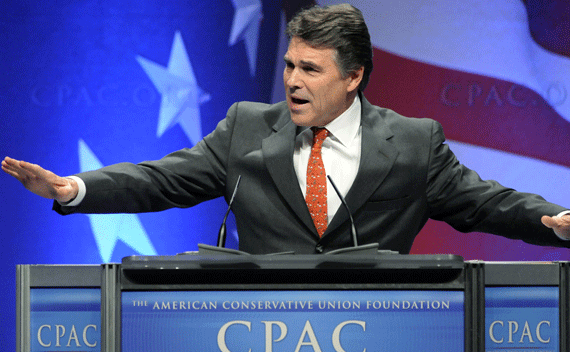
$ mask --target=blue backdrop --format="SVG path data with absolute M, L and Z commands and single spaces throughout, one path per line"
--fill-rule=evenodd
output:
M 172 151 L 194 145 L 197 140 L 214 129 L 232 103 L 241 100 L 270 101 L 273 90 L 278 41 L 282 18 L 282 2 L 253 0 L 187 1 L 10 1 L 0 4 L 0 73 L 0 149 L 2 154 L 40 164 L 58 174 L 66 175 L 96 167 L 124 161 L 136 162 L 159 158 Z M 15 179 L 3 174 L 0 190 L 2 200 L 0 222 L 2 241 L 0 247 L 2 264 L 0 294 L 3 328 L 0 333 L 3 351 L 15 350 L 15 264 L 84 263 L 119 262 L 123 256 L 135 254 L 174 254 L 187 250 L 197 250 L 196 243 L 215 244 L 217 231 L 227 206 L 222 198 L 185 210 L 176 209 L 155 214 L 76 216 L 61 217 L 51 210 L 51 202 L 30 194 Z M 235 226 L 230 219 L 227 246 L 237 248 Z

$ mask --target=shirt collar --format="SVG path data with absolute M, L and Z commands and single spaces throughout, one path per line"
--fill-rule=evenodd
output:
M 361 102 L 358 94 L 349 108 L 339 116 L 324 127 L 346 147 L 350 146 L 357 134 L 359 130 L 361 119 Z
M 361 100 L 357 94 L 351 106 L 340 115 L 324 127 L 329 131 L 329 136 L 335 138 L 346 147 L 348 147 L 357 135 L 359 131 L 361 119 Z M 297 131 L 297 136 L 312 135 L 311 129 L 306 126 L 298 126 Z

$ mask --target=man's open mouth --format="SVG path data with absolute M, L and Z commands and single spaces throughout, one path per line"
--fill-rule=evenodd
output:
M 299 104 L 299 105 L 308 103 L 310 101 L 298 98 L 291 97 L 291 101 L 295 104 Z

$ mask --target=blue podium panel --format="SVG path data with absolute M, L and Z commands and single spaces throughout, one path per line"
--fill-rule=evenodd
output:
M 188 350 L 225 352 L 256 351 L 417 351 L 463 351 L 465 344 L 464 291 L 424 291 L 400 290 L 394 291 L 360 290 L 339 291 L 329 290 L 311 290 L 273 291 L 123 291 L 121 299 L 122 316 L 121 321 L 121 352 L 138 352 L 144 350 L 159 352 Z
M 18 265 L 16 269 L 17 273 L 16 310 L 17 314 L 16 325 L 17 331 L 16 350 L 20 352 L 48 352 L 78 351 L 87 352 L 111 351 L 105 348 L 105 342 L 113 341 L 109 331 L 114 330 L 113 316 L 109 314 L 114 303 L 114 281 L 115 265 L 111 264 L 98 265 Z
M 485 322 L 486 332 L 485 351 L 489 352 L 502 351 L 515 351 L 519 352 L 530 351 L 559 351 L 559 287 L 542 287 L 523 286 L 519 287 L 486 287 L 485 292 Z
M 50 351 L 88 351 L 97 352 L 101 351 L 101 290 L 97 288 L 31 288 L 30 293 L 30 314 L 31 352 Z

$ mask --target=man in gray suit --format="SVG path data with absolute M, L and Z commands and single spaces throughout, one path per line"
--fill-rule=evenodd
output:
M 325 173 L 334 180 L 352 212 L 359 234 L 359 244 L 379 243 L 379 248 L 408 253 L 415 237 L 429 218 L 445 221 L 460 231 L 483 231 L 542 245 L 570 247 L 570 215 L 566 208 L 547 202 L 539 196 L 517 192 L 492 181 L 482 181 L 475 172 L 460 164 L 444 142 L 441 126 L 433 120 L 407 118 L 389 110 L 371 105 L 362 94 L 372 70 L 372 48 L 367 27 L 360 11 L 349 5 L 339 5 L 324 8 L 315 7 L 297 14 L 288 25 L 289 47 L 285 57 L 284 83 L 287 101 L 272 105 L 244 102 L 234 104 L 214 131 L 192 148 L 175 152 L 159 160 L 136 164 L 123 163 L 70 177 L 62 178 L 34 164 L 7 158 L 2 163 L 2 169 L 19 180 L 31 191 L 44 197 L 55 199 L 54 209 L 60 213 L 121 213 L 159 211 L 173 207 L 188 207 L 219 196 L 229 199 L 240 175 L 242 180 L 233 206 L 240 238 L 240 249 L 252 253 L 268 253 L 292 250 L 298 253 L 320 253 L 350 246 L 350 223 L 347 211 L 325 177 Z

